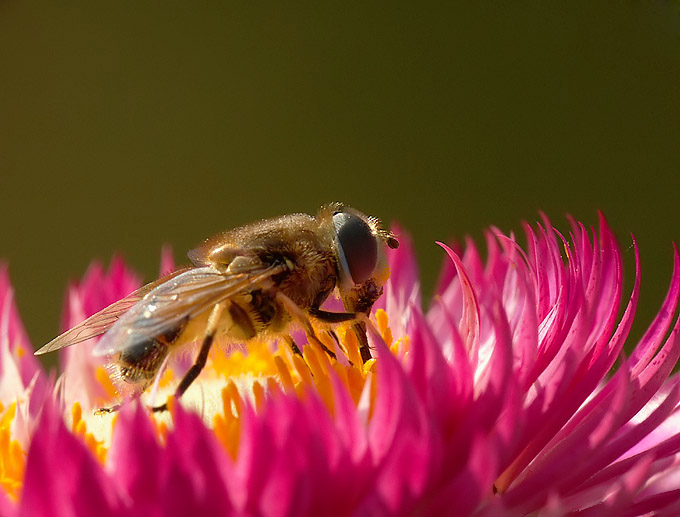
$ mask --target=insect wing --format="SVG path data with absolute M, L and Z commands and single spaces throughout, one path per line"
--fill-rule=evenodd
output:
M 185 320 L 198 315 L 224 300 L 242 291 L 250 286 L 254 287 L 276 273 L 282 272 L 285 266 L 261 266 L 236 273 L 221 271 L 209 266 L 191 269 L 159 285 L 149 292 L 116 321 L 96 345 L 93 354 L 97 356 L 112 355 L 140 343 L 157 337 L 177 328 Z
M 142 299 L 149 292 L 159 285 L 185 271 L 188 268 L 183 268 L 155 281 L 143 286 L 124 298 L 106 307 L 57 337 L 36 351 L 34 355 L 40 355 L 82 342 L 105 333 L 120 317 Z

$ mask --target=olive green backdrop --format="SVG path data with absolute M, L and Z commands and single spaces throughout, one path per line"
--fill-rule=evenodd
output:
M 597 223 L 597 209 L 603 210 L 619 235 L 630 266 L 629 231 L 638 235 L 643 262 L 642 322 L 648 322 L 661 300 L 671 273 L 671 241 L 680 239 L 678 172 L 680 164 L 680 10 L 676 1 L 590 1 L 552 2 L 419 2 L 374 4 L 207 1 L 203 2 L 0 2 L 0 257 L 8 261 L 20 310 L 36 347 L 56 334 L 66 282 L 81 275 L 94 257 L 107 261 L 117 251 L 149 279 L 157 274 L 160 245 L 170 242 L 180 254 L 216 231 L 259 218 L 297 211 L 313 212 L 322 203 L 339 199 L 388 220 L 399 220 L 415 237 L 426 289 L 431 291 L 443 254 L 432 241 L 470 234 L 477 239 L 489 223 L 510 231 L 545 210 L 562 229 L 567 211 L 589 224 Z

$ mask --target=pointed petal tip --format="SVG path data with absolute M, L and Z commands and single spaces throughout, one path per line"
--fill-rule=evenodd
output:
M 598 210 L 597 213 L 598 217 L 598 221 L 600 232 L 603 236 L 606 232 L 606 234 L 613 237 L 613 233 L 610 225 L 607 218 L 602 210 Z
M 435 241 L 435 244 L 441 247 L 447 254 L 452 255 L 450 254 L 458 255 L 452 248 L 443 242 L 441 241 Z

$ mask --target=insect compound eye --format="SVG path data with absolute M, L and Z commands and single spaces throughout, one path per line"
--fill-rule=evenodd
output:
M 337 238 L 339 257 L 343 267 L 350 276 L 355 284 L 362 283 L 370 277 L 376 265 L 378 256 L 378 243 L 369 226 L 361 217 L 347 212 L 339 212 L 333 215 L 333 221 Z

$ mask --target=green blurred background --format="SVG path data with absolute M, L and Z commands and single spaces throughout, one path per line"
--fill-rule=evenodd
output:
M 299 4 L 256 2 L 0 2 L 0 257 L 8 261 L 20 311 L 36 348 L 56 334 L 67 280 L 80 277 L 94 257 L 107 262 L 118 251 L 149 280 L 157 275 L 160 245 L 172 243 L 179 261 L 184 251 L 215 232 L 262 217 L 297 211 L 314 212 L 320 204 L 337 199 L 390 221 L 399 221 L 414 234 L 426 291 L 430 293 L 444 255 L 432 241 L 470 235 L 477 239 L 490 223 L 508 232 L 544 210 L 563 229 L 567 211 L 588 224 L 597 224 L 597 209 L 603 210 L 619 236 L 629 266 L 632 258 L 629 231 L 638 237 L 643 259 L 643 287 L 638 331 L 658 309 L 672 270 L 671 241 L 680 239 L 678 212 L 680 148 L 680 10 L 677 2 L 623 1 L 386 3 L 354 6 L 341 2 Z

